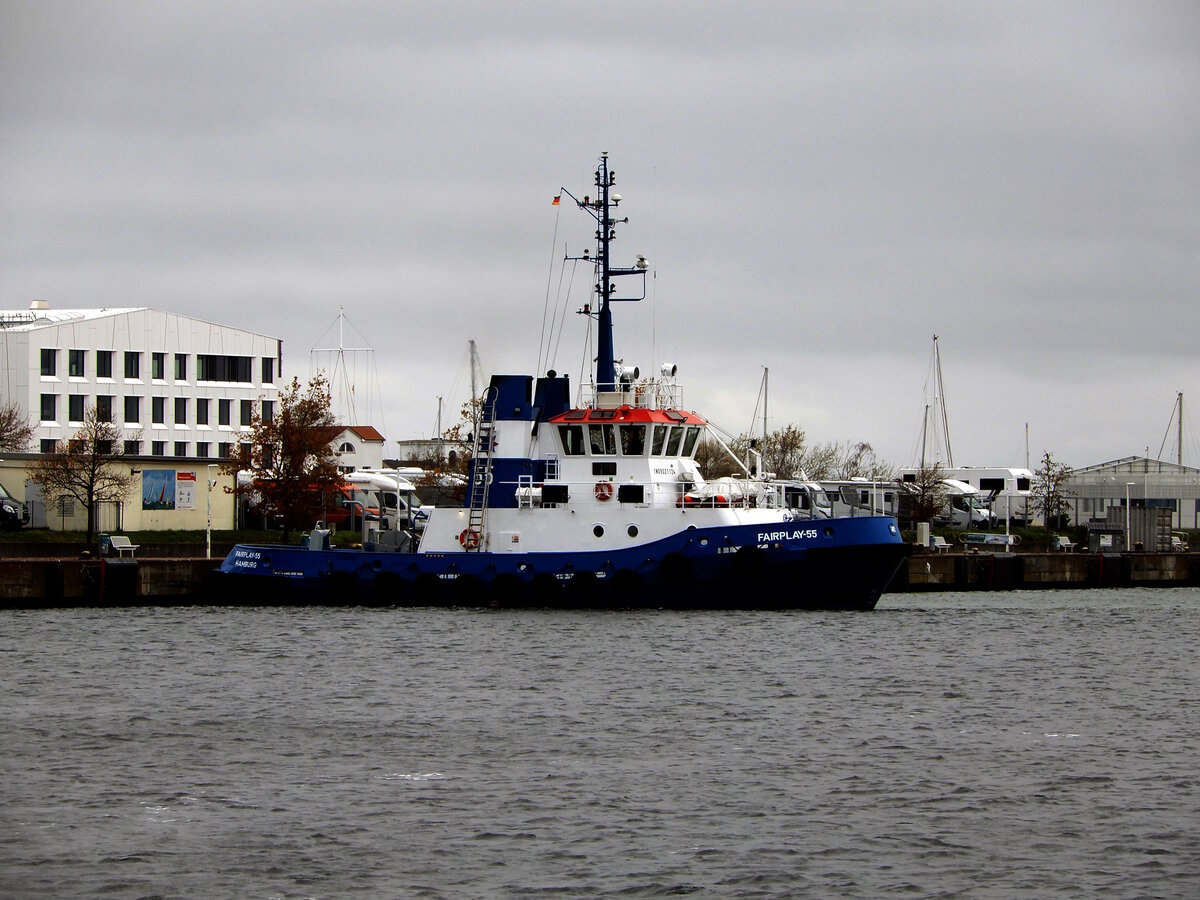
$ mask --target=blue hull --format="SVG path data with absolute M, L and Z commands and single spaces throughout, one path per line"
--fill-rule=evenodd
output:
M 237 545 L 220 566 L 222 589 L 232 601 L 262 604 L 295 603 L 364 605 L 589 608 L 771 609 L 872 609 L 910 551 L 891 517 L 860 517 L 828 520 L 808 520 L 767 527 L 752 525 L 692 529 L 650 544 L 614 551 L 534 553 L 407 553 L 323 550 L 274 545 Z

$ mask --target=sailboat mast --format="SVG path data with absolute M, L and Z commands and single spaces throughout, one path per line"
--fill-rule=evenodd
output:
M 1177 400 L 1178 404 L 1179 416 L 1177 436 L 1177 462 L 1179 466 L 1183 466 L 1183 392 L 1178 392 Z
M 940 350 L 938 346 L 938 335 L 933 335 L 936 372 L 936 378 L 938 398 L 942 423 L 943 434 L 946 452 L 947 467 L 953 468 L 954 465 L 950 440 L 944 392 L 944 386 L 940 356 Z

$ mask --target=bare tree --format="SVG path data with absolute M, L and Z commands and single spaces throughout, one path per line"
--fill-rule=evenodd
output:
M 1034 498 L 1035 509 L 1042 514 L 1045 527 L 1050 529 L 1060 527 L 1058 520 L 1070 512 L 1069 496 L 1065 489 L 1065 484 L 1069 479 L 1072 471 L 1071 466 L 1055 462 L 1050 452 L 1046 451 L 1043 455 L 1039 469 L 1035 471 L 1031 492 Z
M 907 498 L 907 504 L 911 511 L 910 515 L 913 522 L 921 522 L 930 521 L 945 509 L 947 500 L 947 488 L 943 480 L 943 472 L 939 464 L 935 464 L 918 469 L 913 478 L 899 483 Z
M 847 443 L 840 448 L 834 476 L 840 480 L 864 478 L 876 481 L 889 481 L 895 478 L 895 470 L 878 459 L 871 445 L 867 442 Z
M 0 404 L 0 451 L 15 452 L 22 452 L 27 450 L 32 440 L 34 431 L 19 404 L 13 402 L 5 404 Z
M 134 476 L 122 462 L 124 455 L 123 432 L 111 422 L 100 418 L 96 407 L 92 405 L 85 410 L 84 424 L 70 440 L 58 443 L 54 452 L 42 456 L 27 468 L 29 480 L 39 486 L 48 504 L 54 504 L 71 497 L 85 507 L 87 516 L 86 539 L 90 544 L 95 534 L 95 514 L 99 502 L 122 502 L 134 483 Z

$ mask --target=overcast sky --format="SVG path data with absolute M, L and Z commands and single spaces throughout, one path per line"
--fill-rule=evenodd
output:
M 591 220 L 569 204 L 550 205 L 560 187 L 586 194 L 598 156 L 607 150 L 630 219 L 613 251 L 621 265 L 644 253 L 655 275 L 646 301 L 616 308 L 616 354 L 647 372 L 668 359 L 679 365 L 684 403 L 731 433 L 749 430 L 764 367 L 770 368 L 769 426 L 800 425 L 812 442 L 868 441 L 893 466 L 917 460 L 934 333 L 939 336 L 952 450 L 956 465 L 1021 465 L 1045 451 L 1077 468 L 1128 455 L 1159 454 L 1178 391 L 1185 392 L 1185 464 L 1200 465 L 1200 364 L 1200 4 L 1193 2 L 698 3 L 690 2 L 66 2 L 0 2 L 0 308 L 25 308 L 36 297 L 56 307 L 149 306 L 282 337 L 285 373 L 307 379 L 312 348 L 337 346 L 338 307 L 349 317 L 345 347 L 374 346 L 377 381 L 362 354 L 354 373 L 361 410 L 378 387 L 368 418 L 392 440 L 432 435 L 440 394 L 449 420 L 469 394 L 467 340 L 476 339 L 485 373 L 544 369 L 543 307 L 583 303 L 592 273 L 560 280 L 562 251 L 591 245 Z M 586 348 L 585 319 L 570 314 L 551 364 L 577 382 Z

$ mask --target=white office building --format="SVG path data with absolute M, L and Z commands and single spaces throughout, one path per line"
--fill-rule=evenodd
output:
M 69 440 L 82 426 L 86 408 L 95 405 L 100 416 L 121 428 L 127 456 L 219 460 L 236 452 L 238 444 L 246 440 L 253 415 L 259 409 L 265 419 L 274 413 L 282 360 L 282 340 L 235 328 L 149 308 L 52 310 L 44 301 L 35 301 L 28 310 L 0 311 L 0 402 L 15 403 L 26 412 L 36 434 L 32 451 L 52 452 L 57 442 Z

